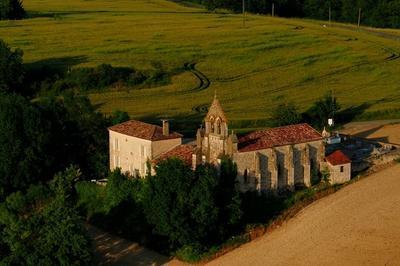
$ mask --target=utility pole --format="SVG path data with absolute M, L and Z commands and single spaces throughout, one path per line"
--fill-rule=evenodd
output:
M 362 9 L 360 8 L 359 9 L 358 23 L 358 27 L 360 27 L 361 21 L 361 13 Z
M 275 13 L 275 5 L 276 4 L 272 3 L 272 17 L 274 17 Z
M 246 13 L 245 6 L 245 0 L 242 0 L 242 6 L 243 20 L 243 27 L 245 27 L 246 16 L 245 11 Z

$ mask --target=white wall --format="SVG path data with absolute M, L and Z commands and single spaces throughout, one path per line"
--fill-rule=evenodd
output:
M 138 173 L 143 178 L 146 174 L 147 168 L 146 164 L 148 160 L 152 160 L 159 155 L 181 144 L 181 138 L 166 140 L 152 142 L 152 141 L 129 136 L 109 130 L 109 153 L 110 169 L 112 170 L 117 168 L 121 168 L 122 172 L 128 172 L 134 176 Z

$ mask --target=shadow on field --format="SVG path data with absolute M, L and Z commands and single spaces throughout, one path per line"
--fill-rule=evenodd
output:
M 25 84 L 31 84 L 35 82 L 39 82 L 47 79 L 51 79 L 57 76 L 61 76 L 74 66 L 83 63 L 87 62 L 87 56 L 69 56 L 65 57 L 48 58 L 44 59 L 30 63 L 25 63 L 24 67 L 26 75 L 25 76 Z
M 201 127 L 203 118 L 204 118 L 204 114 L 194 113 L 196 114 L 190 113 L 192 114 L 183 114 L 172 116 L 168 116 L 160 114 L 157 114 L 149 116 L 139 117 L 138 120 L 157 125 L 161 126 L 161 119 L 168 119 L 170 122 L 170 127 L 171 131 L 176 131 L 184 135 L 185 138 L 191 137 L 189 138 L 195 137 L 197 129 Z
M 368 103 L 363 103 L 363 104 L 356 106 L 352 106 L 345 109 L 341 111 L 337 114 L 338 120 L 339 123 L 343 123 L 344 124 L 348 123 L 352 121 L 357 117 L 361 115 L 369 108 L 374 104 Z
M 28 12 L 27 17 L 28 19 L 41 18 L 54 18 L 55 20 L 60 19 L 64 16 L 78 15 L 95 14 L 100 14 L 98 13 L 107 14 L 116 14 L 120 15 L 129 14 L 181 14 L 202 14 L 211 13 L 207 11 L 128 11 L 106 10 L 91 10 L 89 11 L 69 11 L 61 12 L 57 11 L 39 12 L 31 11 L 33 12 Z

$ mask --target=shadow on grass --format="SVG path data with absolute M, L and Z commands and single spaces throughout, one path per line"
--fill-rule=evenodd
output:
M 152 10 L 146 11 L 147 10 L 141 11 L 135 11 L 101 10 L 91 10 L 89 11 L 64 11 L 66 12 L 58 11 L 60 12 L 54 11 L 43 12 L 33 11 L 27 13 L 26 19 L 43 18 L 53 18 L 56 20 L 61 19 L 65 16 L 77 15 L 96 14 L 112 14 L 116 15 L 133 14 L 153 14 L 151 13 L 158 14 L 205 14 L 211 12 L 205 11 L 150 11 Z
M 337 122 L 344 124 L 348 123 L 352 121 L 357 117 L 361 116 L 366 110 L 372 106 L 372 104 L 368 103 L 363 103 L 363 104 L 356 106 L 352 106 L 342 110 L 337 114 L 338 120 Z
M 170 130 L 178 132 L 183 134 L 185 138 L 194 138 L 196 134 L 198 128 L 202 125 L 202 121 L 204 117 L 204 114 L 195 114 L 183 114 L 172 116 L 167 116 L 162 114 L 158 114 L 147 116 L 140 117 L 138 120 L 157 125 L 161 126 L 161 119 L 168 119 L 170 122 Z
M 50 80 L 54 79 L 58 77 L 62 77 L 66 72 L 74 66 L 83 63 L 87 62 L 87 56 L 68 56 L 65 57 L 48 58 L 33 62 L 24 64 L 25 76 L 24 84 L 27 86 L 31 86 L 32 84 L 39 83 L 45 80 Z

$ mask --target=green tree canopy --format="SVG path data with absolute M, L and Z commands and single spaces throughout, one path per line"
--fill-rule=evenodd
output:
M 44 169 L 51 164 L 51 159 L 47 159 L 47 147 L 50 135 L 48 124 L 43 121 L 41 113 L 28 101 L 21 96 L 13 94 L 8 94 L 0 93 L 0 199 L 4 198 L 4 196 L 10 193 L 27 187 L 31 184 L 41 180 L 45 174 Z
M 2 40 L 0 38 L 0 91 L 4 91 L 8 92 L 12 91 L 19 92 L 21 91 L 21 85 L 23 81 L 23 69 L 22 60 L 23 54 L 22 50 L 18 49 L 12 51 L 10 47 Z
M 204 247 L 220 240 L 227 236 L 228 232 L 237 225 L 241 217 L 240 204 L 240 199 L 234 187 L 236 176 L 219 175 L 216 169 L 212 165 L 199 166 L 194 173 L 185 163 L 178 159 L 169 159 L 159 163 L 156 169 L 156 175 L 149 177 L 144 201 L 145 213 L 149 223 L 153 224 L 157 233 L 168 237 L 172 246 L 176 247 L 187 246 Z M 225 165 L 226 172 L 231 174 L 235 172 L 234 170 L 228 170 L 231 166 Z M 232 186 L 225 186 L 230 183 Z
M 301 115 L 298 111 L 296 106 L 292 103 L 283 103 L 279 105 L 273 110 L 272 119 L 274 122 L 275 126 L 282 126 L 300 123 L 302 119 Z
M 7 19 L 13 20 L 17 19 L 21 19 L 25 17 L 26 13 L 23 7 L 22 0 L 0 0 L 0 20 Z
M 307 112 L 307 114 L 312 124 L 313 124 L 318 127 L 322 128 L 322 127 L 327 125 L 328 121 L 330 118 L 334 119 L 336 114 L 340 109 L 341 108 L 336 97 L 335 98 L 331 90 L 329 92 L 325 94 L 322 98 L 318 99 L 313 105 Z
M 50 186 L 40 185 L 34 185 L 29 188 L 26 193 L 18 192 L 14 193 L 7 197 L 6 201 L 0 204 L 0 247 L 2 247 L 0 254 L 0 263 L 7 265 L 88 265 L 92 259 L 90 242 L 85 229 L 74 207 L 74 203 L 71 196 L 73 184 L 79 177 L 79 171 L 75 168 L 69 168 L 64 172 L 56 175 Z

